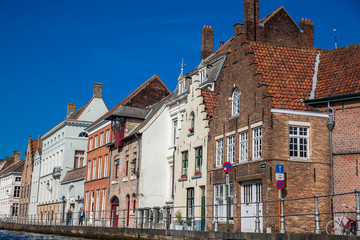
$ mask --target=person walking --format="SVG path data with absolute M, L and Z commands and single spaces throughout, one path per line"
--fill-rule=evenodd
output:
M 79 225 L 82 226 L 83 224 L 83 222 L 85 218 L 85 214 L 84 207 L 81 207 L 78 215 L 79 221 Z
M 72 212 L 71 208 L 69 208 L 66 215 L 66 225 L 69 226 L 71 225 L 72 221 Z

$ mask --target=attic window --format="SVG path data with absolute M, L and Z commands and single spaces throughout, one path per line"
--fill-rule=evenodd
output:
M 200 84 L 206 81 L 205 73 L 205 69 L 204 69 L 200 71 Z
M 84 132 L 81 132 L 79 135 L 79 137 L 88 137 L 88 134 Z
M 179 82 L 179 94 L 181 94 L 185 92 L 185 81 L 183 80 Z

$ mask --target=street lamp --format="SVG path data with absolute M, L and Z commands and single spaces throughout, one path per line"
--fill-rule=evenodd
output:
M 124 119 L 118 116 L 117 116 L 111 119 L 111 127 L 114 133 L 117 134 L 121 132 L 122 129 L 123 131 L 124 125 Z

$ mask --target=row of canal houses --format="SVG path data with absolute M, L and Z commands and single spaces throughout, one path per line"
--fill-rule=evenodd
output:
M 73 104 L 68 105 L 66 118 L 36 140 L 30 137 L 25 159 L 21 162 L 19 153 L 15 152 L 13 157 L 2 161 L 1 180 L 0 213 L 27 218 L 34 216 L 43 220 L 64 219 L 69 207 L 76 213 L 84 205 L 90 223 L 94 225 L 105 224 L 100 219 L 112 219 L 105 222 L 106 226 L 145 227 L 150 214 L 154 219 L 153 226 L 162 221 L 163 206 L 176 207 L 165 215 L 173 217 L 169 222 L 173 226 L 175 213 L 180 212 L 184 220 L 194 216 L 196 230 L 213 230 L 214 203 L 218 203 L 219 228 L 224 230 L 226 226 L 225 174 L 221 167 L 226 160 L 235 166 L 229 174 L 229 201 L 235 204 L 230 207 L 230 230 L 235 231 L 255 231 L 255 219 L 245 217 L 254 216 L 256 209 L 254 202 L 278 200 L 275 175 L 275 164 L 284 164 L 286 188 L 282 195 L 286 199 L 350 192 L 359 187 L 358 162 L 360 155 L 360 48 L 359 44 L 332 50 L 314 49 L 314 23 L 304 18 L 298 25 L 282 7 L 259 20 L 259 0 L 244 0 L 244 23 L 234 24 L 234 36 L 225 42 L 221 42 L 218 50 L 214 51 L 214 28 L 205 25 L 201 32 L 201 59 L 199 65 L 185 75 L 181 70 L 176 88 L 172 93 L 157 74 L 153 76 L 109 110 L 102 98 L 102 83 L 94 83 L 93 96 L 87 104 L 79 109 Z M 344 204 L 354 206 L 354 197 L 347 195 L 337 199 L 323 198 L 320 203 L 320 212 L 342 211 Z M 313 217 L 294 216 L 287 219 L 288 230 L 295 232 L 311 232 Z M 313 212 L 313 201 L 288 204 L 285 213 Z M 260 216 L 276 216 L 278 212 L 277 202 L 259 204 Z M 279 229 L 278 218 L 261 218 L 260 231 Z M 323 226 L 332 215 L 324 215 Z

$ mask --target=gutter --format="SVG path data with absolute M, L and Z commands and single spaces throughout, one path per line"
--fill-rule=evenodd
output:
M 304 100 L 304 104 L 305 103 L 308 105 L 312 105 L 328 103 L 342 101 L 351 100 L 360 99 L 360 93 L 352 93 L 350 94 L 346 94 L 342 95 L 332 96 L 324 98 L 309 100 Z

